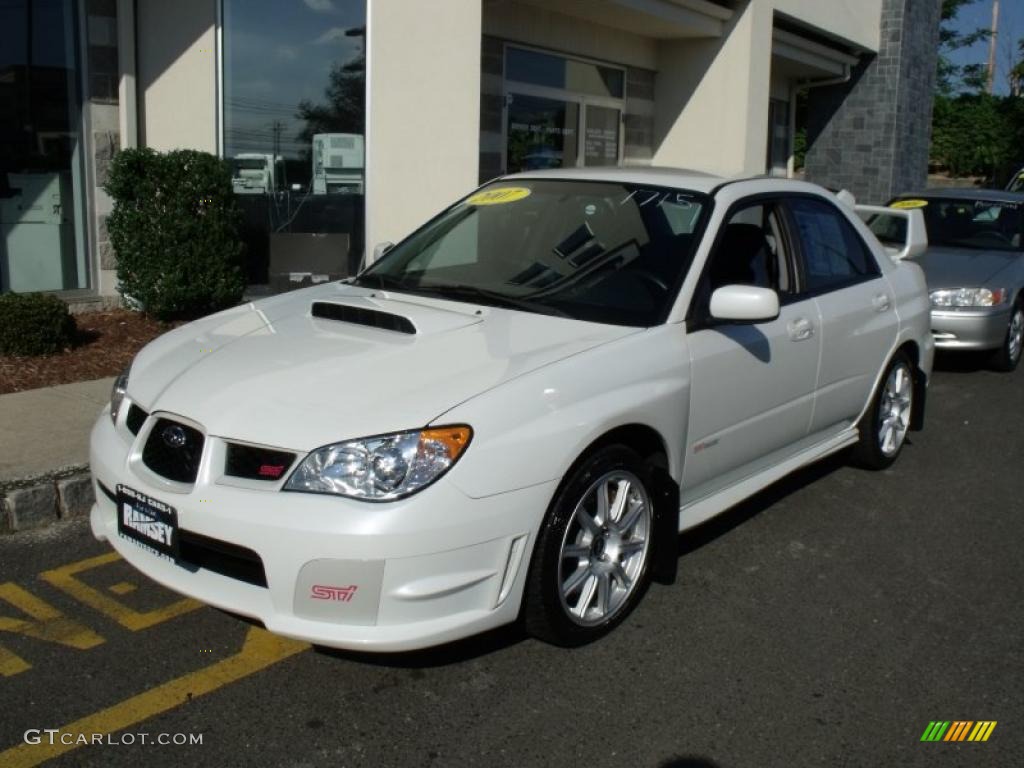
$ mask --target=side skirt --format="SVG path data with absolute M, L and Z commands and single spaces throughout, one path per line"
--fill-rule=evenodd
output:
M 702 523 L 726 510 L 791 473 L 854 444 L 858 441 L 858 433 L 855 425 L 841 432 L 753 475 L 747 477 L 721 490 L 691 502 L 681 507 L 678 521 L 680 533 Z

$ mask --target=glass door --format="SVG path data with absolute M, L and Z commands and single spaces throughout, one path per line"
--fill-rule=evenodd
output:
M 584 166 L 617 166 L 620 158 L 620 137 L 621 113 L 619 109 L 587 103 L 585 111 L 584 144 Z
M 507 169 L 509 173 L 531 170 L 577 166 L 580 106 L 576 101 L 555 99 L 512 93 L 509 97 L 507 124 Z
M 81 136 L 80 132 L 75 5 L 71 0 L 3 0 L 0 4 L 0 291 L 51 291 L 84 287 L 87 283 L 82 218 Z

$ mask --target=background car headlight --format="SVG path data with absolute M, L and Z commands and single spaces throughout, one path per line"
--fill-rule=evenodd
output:
M 944 289 L 932 291 L 930 295 L 932 307 L 989 307 L 998 305 L 1006 301 L 1008 293 L 1005 289 L 973 288 L 960 288 L 956 289 Z
M 120 408 L 124 400 L 130 371 L 130 367 L 120 373 L 115 380 L 112 387 L 110 399 L 110 415 L 113 423 L 116 424 Z
M 410 495 L 432 483 L 453 465 L 463 453 L 472 436 L 471 427 L 459 425 L 403 432 L 342 442 L 325 446 L 310 453 L 293 473 L 285 485 L 285 490 L 333 494 L 367 500 L 392 500 Z

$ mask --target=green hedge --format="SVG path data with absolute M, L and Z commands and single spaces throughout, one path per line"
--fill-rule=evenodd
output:
M 138 305 L 149 314 L 163 320 L 190 319 L 232 306 L 240 302 L 246 284 L 240 264 L 243 250 L 238 231 L 240 214 L 233 195 L 230 168 L 226 162 L 208 153 L 186 150 L 159 153 L 147 148 L 121 150 L 113 159 L 105 189 L 114 201 L 114 208 L 106 223 L 116 255 L 119 290 L 129 304 Z
M 65 303 L 53 295 L 36 293 L 18 294 L 0 294 L 0 355 L 30 356 L 56 353 L 70 346 L 75 339 L 76 325 Z

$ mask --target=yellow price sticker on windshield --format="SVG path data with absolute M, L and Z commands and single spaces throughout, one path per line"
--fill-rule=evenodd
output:
M 518 187 L 504 187 L 506 188 L 489 189 L 475 194 L 466 199 L 466 203 L 470 205 L 496 205 L 514 202 L 523 199 L 531 194 L 531 190 L 526 188 Z
M 909 199 L 905 200 L 894 201 L 889 207 L 896 209 L 914 209 L 926 207 L 929 203 L 925 200 L 915 199 Z

